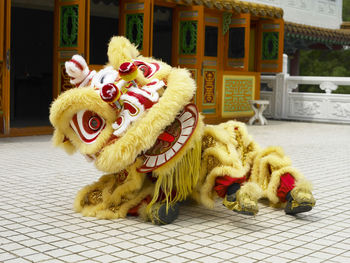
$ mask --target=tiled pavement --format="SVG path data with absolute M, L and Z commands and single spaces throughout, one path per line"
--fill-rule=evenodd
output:
M 173 224 L 165 226 L 155 226 L 132 217 L 125 219 L 109 221 L 83 217 L 73 211 L 72 205 L 76 192 L 82 187 L 97 179 L 100 173 L 80 155 L 69 157 L 62 151 L 51 147 L 50 136 L 44 136 L 0 139 L 0 262 L 156 262 L 304 262 L 350 262 L 350 126 L 340 125 L 301 123 L 270 121 L 269 126 L 255 126 L 249 127 L 250 132 L 262 146 L 275 145 L 282 145 L 288 155 L 292 157 L 294 163 L 314 184 L 314 193 L 317 200 L 316 207 L 310 212 L 296 217 L 285 215 L 283 211 L 260 205 L 260 212 L 255 218 L 236 214 L 227 210 L 219 203 L 214 210 L 209 210 L 193 204 L 187 204 L 182 207 L 180 216 Z

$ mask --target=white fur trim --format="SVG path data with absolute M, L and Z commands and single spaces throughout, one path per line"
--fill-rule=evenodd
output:
M 89 85 L 89 83 L 94 76 L 95 76 L 96 72 L 95 69 L 94 71 L 90 71 L 90 72 L 89 74 L 79 86 L 80 87 L 85 87 Z
M 82 56 L 78 55 L 73 55 L 72 60 L 76 61 L 82 68 L 82 69 L 75 63 L 71 61 L 69 61 L 65 62 L 65 66 L 67 74 L 71 77 L 70 83 L 74 85 L 76 85 L 84 81 L 88 75 L 89 75 L 90 71 L 85 60 Z
M 114 70 L 112 66 L 108 66 L 98 72 L 92 79 L 91 85 L 100 89 L 105 85 L 109 83 L 113 83 L 115 82 L 119 75 L 118 71 Z
M 119 117 L 122 117 L 123 120 L 121 124 L 119 126 L 116 122 L 112 124 L 112 127 L 115 131 L 112 133 L 116 136 L 121 136 L 127 129 L 131 123 L 131 119 L 128 111 L 124 110 L 120 115 Z

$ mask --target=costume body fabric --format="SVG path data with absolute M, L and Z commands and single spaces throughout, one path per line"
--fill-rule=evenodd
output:
M 291 162 L 280 147 L 270 147 L 262 150 L 248 134 L 244 123 L 230 121 L 217 125 L 204 125 L 203 119 L 191 101 L 196 90 L 196 84 L 186 69 L 174 68 L 158 60 L 140 56 L 135 46 L 123 37 L 113 37 L 108 48 L 109 64 L 99 72 L 90 71 L 84 59 L 79 56 L 73 56 L 72 60 L 66 63 L 66 71 L 72 78 L 71 83 L 78 87 L 62 93 L 51 106 L 50 119 L 55 129 L 53 140 L 55 145 L 63 147 L 69 154 L 78 151 L 94 162 L 97 168 L 107 173 L 96 182 L 83 188 L 77 195 L 74 209 L 86 216 L 95 216 L 101 218 L 122 218 L 128 215 L 137 215 L 156 224 L 167 224 L 176 219 L 179 209 L 179 202 L 191 197 L 207 207 L 214 208 L 215 198 L 223 198 L 223 204 L 229 209 L 239 213 L 254 215 L 258 212 L 258 199 L 267 198 L 272 205 L 283 204 L 287 213 L 292 214 L 309 211 L 315 204 L 310 185 L 299 171 L 291 166 Z

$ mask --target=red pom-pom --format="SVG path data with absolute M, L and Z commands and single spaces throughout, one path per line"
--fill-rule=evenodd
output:
M 134 63 L 128 62 L 124 62 L 126 63 L 122 63 L 119 68 L 119 72 L 120 76 L 122 76 L 130 74 L 136 71 L 137 69 L 136 65 L 132 64 Z
M 104 85 L 100 91 L 100 95 L 103 101 L 108 102 L 108 103 L 113 102 L 119 99 L 120 95 L 120 92 L 118 88 L 113 83 L 109 83 L 105 85 Z

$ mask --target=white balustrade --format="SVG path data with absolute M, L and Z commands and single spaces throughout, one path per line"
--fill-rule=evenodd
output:
M 276 75 L 266 76 L 261 76 L 261 83 L 265 83 L 273 91 L 261 91 L 260 96 L 261 100 L 267 100 L 271 103 L 264 113 L 265 116 L 269 118 L 280 119 L 301 120 L 321 122 L 350 123 L 350 94 L 333 94 L 332 92 L 337 89 L 339 85 L 350 86 L 350 77 L 324 77 L 302 76 L 290 76 L 288 73 L 284 72 Z M 319 85 L 320 89 L 325 91 L 325 93 L 314 93 L 294 92 L 300 84 L 313 85 Z

